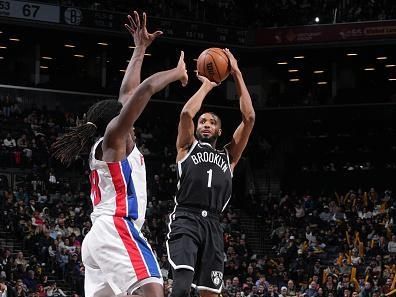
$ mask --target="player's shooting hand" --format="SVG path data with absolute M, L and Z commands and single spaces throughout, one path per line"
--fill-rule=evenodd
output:
M 197 77 L 202 83 L 203 84 L 210 87 L 210 89 L 211 89 L 219 85 L 215 82 L 210 81 L 209 79 L 204 76 L 200 75 L 199 75 L 198 71 L 196 71 L 196 75 Z
M 130 32 L 133 37 L 135 46 L 137 47 L 141 47 L 141 46 L 146 48 L 159 36 L 163 34 L 163 32 L 161 31 L 156 31 L 150 34 L 147 30 L 146 23 L 147 17 L 146 13 L 143 12 L 143 19 L 141 24 L 140 19 L 138 12 L 134 10 L 133 17 L 129 14 L 128 17 L 130 24 L 125 24 L 126 29 Z
M 222 50 L 224 51 L 224 52 L 227 56 L 229 60 L 230 66 L 230 73 L 233 74 L 236 72 L 240 71 L 238 65 L 237 61 L 233 54 L 232 54 L 228 48 L 226 48 Z

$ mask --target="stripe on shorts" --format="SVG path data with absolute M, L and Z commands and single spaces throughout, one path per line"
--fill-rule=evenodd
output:
M 126 220 L 129 228 L 134 239 L 136 241 L 143 256 L 151 277 L 159 277 L 161 276 L 156 259 L 151 249 L 146 241 L 141 235 L 139 231 L 135 228 L 134 224 L 130 221 Z
M 136 242 L 131 235 L 130 228 L 127 227 L 128 224 L 126 220 L 120 217 L 113 217 L 115 226 L 118 233 L 121 238 L 128 253 L 131 262 L 136 274 L 138 281 L 149 277 L 149 272 L 145 264 L 145 260 L 142 256 L 141 250 Z

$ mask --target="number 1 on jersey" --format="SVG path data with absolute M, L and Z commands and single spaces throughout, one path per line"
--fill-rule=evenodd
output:
M 210 188 L 211 187 L 212 179 L 212 169 L 211 169 L 207 171 L 208 175 L 208 182 L 207 186 Z

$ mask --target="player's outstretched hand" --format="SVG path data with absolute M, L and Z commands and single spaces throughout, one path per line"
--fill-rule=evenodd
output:
M 161 31 L 156 31 L 150 34 L 147 30 L 146 24 L 147 16 L 145 12 L 143 12 L 143 21 L 141 25 L 139 14 L 135 10 L 133 13 L 133 17 L 129 14 L 128 17 L 130 24 L 125 24 L 126 29 L 130 32 L 133 37 L 135 46 L 138 47 L 143 47 L 147 48 L 157 37 L 163 34 L 163 32 Z
M 196 71 L 196 75 L 198 79 L 203 83 L 201 84 L 204 84 L 211 87 L 211 89 L 219 85 L 221 85 L 211 81 L 209 79 L 204 76 L 198 74 L 198 71 Z
M 180 73 L 180 79 L 179 79 L 183 87 L 184 87 L 187 85 L 188 81 L 188 76 L 186 66 L 184 59 L 184 51 L 181 51 L 180 57 L 176 68 Z
M 230 73 L 233 74 L 238 71 L 240 71 L 238 65 L 237 61 L 233 54 L 232 54 L 228 48 L 226 48 L 222 50 L 224 51 L 224 52 L 227 56 L 229 60 L 230 66 Z

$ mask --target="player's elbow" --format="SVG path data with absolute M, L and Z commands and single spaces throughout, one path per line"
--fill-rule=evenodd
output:
M 191 111 L 190 111 L 187 109 L 183 108 L 183 110 L 182 110 L 180 115 L 180 119 L 193 119 L 194 115 L 192 115 Z
M 123 105 L 125 105 L 132 96 L 133 96 L 134 92 L 124 91 L 120 91 L 118 101 Z
M 134 93 L 134 89 L 136 88 L 128 88 L 127 84 L 126 83 L 122 83 L 122 84 L 119 91 L 119 96 L 126 96 L 131 95 Z
M 150 79 L 146 79 L 146 80 L 142 82 L 140 88 L 137 88 L 139 89 L 135 91 L 142 93 L 140 94 L 141 96 L 145 94 L 149 96 L 151 96 L 155 94 L 156 92 L 155 88 L 154 81 Z
M 256 116 L 254 111 L 253 111 L 251 112 L 250 112 L 243 116 L 243 121 L 244 123 L 252 126 L 254 125 Z

